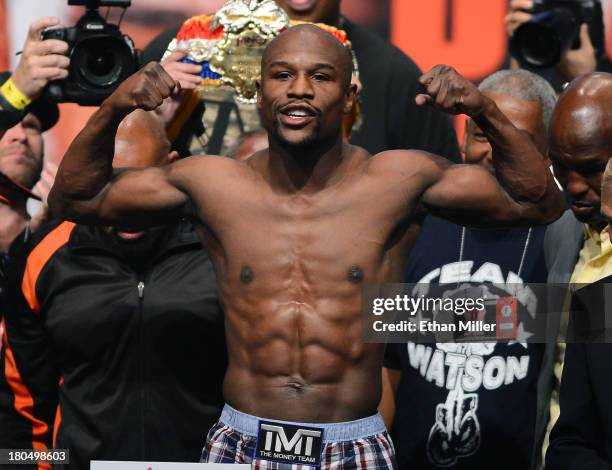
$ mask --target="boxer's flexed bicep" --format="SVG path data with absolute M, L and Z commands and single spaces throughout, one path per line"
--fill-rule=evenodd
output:
M 185 213 L 189 196 L 171 182 L 172 175 L 177 172 L 181 172 L 185 162 L 180 161 L 163 167 L 153 167 L 141 169 L 126 169 L 114 170 L 113 174 L 107 184 L 93 197 L 81 200 L 73 199 L 70 204 L 62 208 L 61 216 L 66 219 L 84 223 L 99 223 L 107 225 L 120 225 L 134 228 L 159 225 L 178 219 Z
M 397 150 L 385 152 L 374 157 L 370 162 L 371 174 L 383 183 L 381 191 L 387 191 L 393 187 L 393 193 L 401 197 L 406 211 L 410 213 L 419 207 L 430 213 L 463 225 L 488 227 L 497 226 L 509 226 L 541 219 L 541 210 L 537 205 L 516 202 L 499 183 L 494 176 L 485 169 L 476 165 L 454 164 L 443 158 L 426 152 Z
M 207 213 L 215 211 L 227 202 L 225 198 L 227 191 L 223 191 L 230 185 L 224 179 L 228 173 L 226 166 L 238 163 L 226 158 L 213 156 L 191 156 L 166 165 L 139 169 L 127 169 L 115 170 L 111 179 L 95 197 L 73 204 L 75 214 L 67 214 L 66 218 L 80 222 L 91 222 L 135 228 L 161 225 L 175 221 L 187 215 L 194 215 L 194 209 L 205 223 Z
M 435 157 L 427 156 L 432 162 L 429 166 L 425 179 L 426 186 L 420 198 L 421 205 L 425 207 L 429 213 L 442 217 L 459 224 L 476 227 L 497 227 L 512 226 L 517 224 L 524 225 L 539 221 L 542 217 L 541 210 L 537 205 L 517 202 L 508 194 L 491 173 L 482 167 L 476 165 L 458 164 L 449 164 Z

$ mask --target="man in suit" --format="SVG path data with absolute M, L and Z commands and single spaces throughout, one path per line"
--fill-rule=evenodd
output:
M 609 241 L 607 223 L 600 212 L 602 175 L 610 157 L 610 136 L 612 132 L 612 123 L 608 117 L 612 95 L 612 73 L 592 73 L 575 80 L 560 97 L 553 116 L 550 135 L 550 155 L 556 177 L 568 195 L 570 209 L 547 230 L 545 247 L 549 273 L 548 282 L 562 283 L 571 282 L 594 282 L 612 273 L 612 267 L 601 262 L 594 263 L 593 256 L 589 256 L 589 241 L 601 246 L 605 238 Z M 591 268 L 595 272 L 583 273 Z M 612 252 L 608 253 L 603 253 L 608 257 Z M 599 236 L 605 234 L 604 239 Z
M 591 284 L 612 275 L 612 246 L 607 222 L 600 212 L 602 175 L 612 154 L 612 122 L 608 117 L 612 100 L 612 73 L 590 73 L 573 81 L 560 97 L 552 117 L 549 153 L 557 179 L 567 194 L 570 208 L 559 220 L 549 226 L 545 236 L 544 249 L 548 272 L 548 283 L 579 285 Z M 565 345 L 560 343 L 557 348 L 554 375 L 559 381 L 561 375 Z M 561 312 L 568 309 L 567 296 L 555 296 L 556 305 L 551 306 L 550 312 Z M 558 396 L 555 390 L 552 395 L 550 428 L 558 415 Z M 550 318 L 560 320 L 559 315 L 551 315 Z M 549 331 L 560 328 L 559 323 Z
M 612 364 L 610 360 L 612 353 L 612 347 L 609 343 L 610 331 L 604 327 L 597 331 L 599 335 L 596 340 L 606 342 L 590 344 L 580 343 L 568 344 L 565 359 L 560 398 L 560 416 L 551 433 L 551 443 L 547 453 L 546 468 L 552 470 L 588 468 L 593 469 L 611 469 L 612 460 L 612 407 L 609 397 L 612 386 Z M 605 302 L 612 290 L 612 277 L 608 276 L 580 290 L 578 295 L 596 307 L 589 312 L 581 312 L 578 314 L 607 315 L 609 310 L 605 308 Z M 612 160 L 610 160 L 604 173 L 601 194 L 601 212 L 609 224 L 612 219 Z M 607 140 L 609 149 L 612 140 L 612 133 L 608 124 Z M 572 308 L 571 316 L 579 313 Z

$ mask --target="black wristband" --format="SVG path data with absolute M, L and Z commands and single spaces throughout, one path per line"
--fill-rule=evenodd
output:
M 19 110 L 13 107 L 4 97 L 0 92 L 0 130 L 5 131 L 13 127 L 21 121 L 27 113 L 27 109 Z

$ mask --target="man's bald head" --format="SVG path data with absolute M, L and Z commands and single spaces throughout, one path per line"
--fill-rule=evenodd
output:
M 136 110 L 125 118 L 118 128 L 115 143 L 115 156 L 113 160 L 113 168 L 144 168 L 164 165 L 170 162 L 169 154 L 171 145 L 168 139 L 164 125 L 156 115 L 142 110 Z
M 337 67 L 346 79 L 347 89 L 351 82 L 353 67 L 351 52 L 337 39 L 332 34 L 313 24 L 301 24 L 292 27 L 283 32 L 279 35 L 267 46 L 262 57 L 262 71 L 268 66 L 275 61 L 277 56 L 288 52 L 298 54 L 303 51 L 315 52 L 320 54 L 322 61 L 326 59 L 332 66 Z
M 573 81 L 566 89 L 560 97 L 552 117 L 551 130 L 551 140 L 557 143 L 575 146 L 608 147 L 612 146 L 612 74 L 599 72 L 585 75 Z
M 581 77 L 572 82 L 560 97 L 553 113 L 549 138 L 549 153 L 557 178 L 569 196 L 571 208 L 578 219 L 595 227 L 599 227 L 603 221 L 600 212 L 602 176 L 605 168 L 612 155 L 612 74 L 604 73 L 593 73 Z

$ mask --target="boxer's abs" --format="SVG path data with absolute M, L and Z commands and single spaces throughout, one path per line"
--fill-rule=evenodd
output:
M 375 413 L 379 402 L 381 385 L 382 345 L 362 343 L 361 303 L 364 283 L 399 281 L 405 253 L 416 233 L 394 231 L 399 222 L 386 222 L 379 216 L 371 223 L 364 223 L 366 208 L 339 211 L 329 209 L 335 204 L 330 201 L 324 214 L 316 215 L 317 205 L 298 218 L 262 214 L 255 227 L 242 222 L 252 216 L 234 217 L 232 224 L 216 229 L 217 236 L 212 239 L 202 232 L 216 269 L 220 298 L 226 317 L 226 333 L 229 356 L 229 367 L 224 386 L 224 396 L 229 405 L 243 412 L 272 419 L 303 422 L 338 422 L 359 419 Z M 396 232 L 393 242 L 387 245 L 389 237 Z
M 265 418 L 302 422 L 339 422 L 359 419 L 375 413 L 380 399 L 380 373 L 383 347 L 376 344 L 364 344 L 361 338 L 361 314 L 354 299 L 345 309 L 333 307 L 338 303 L 331 299 L 321 298 L 313 305 L 297 302 L 257 302 L 246 310 L 226 305 L 226 330 L 229 352 L 229 365 L 224 384 L 224 396 L 227 403 L 240 411 Z M 241 302 L 230 302 L 235 305 Z

